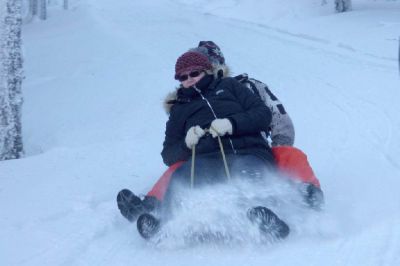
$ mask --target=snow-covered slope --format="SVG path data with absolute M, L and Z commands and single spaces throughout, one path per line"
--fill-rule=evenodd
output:
M 23 120 L 26 157 L 20 160 L 0 162 L 0 265 L 9 265 L 300 265 L 400 265 L 400 160 L 399 75 L 397 61 L 400 14 L 400 1 L 353 1 L 354 12 L 334 15 L 331 4 L 322 7 L 319 0 L 283 1 L 180 0 L 134 1 L 74 0 L 68 12 L 53 5 L 46 22 L 35 21 L 24 26 L 25 61 L 24 104 Z M 123 219 L 116 208 L 115 195 L 121 188 L 128 187 L 138 193 L 146 193 L 165 168 L 159 156 L 167 117 L 162 107 L 163 97 L 177 85 L 173 78 L 175 61 L 178 56 L 201 40 L 213 40 L 220 46 L 234 73 L 246 72 L 267 83 L 284 104 L 294 121 L 296 129 L 296 145 L 307 153 L 326 195 L 326 209 L 312 234 L 298 232 L 284 242 L 271 246 L 249 247 L 174 249 L 154 249 L 139 237 L 134 227 Z

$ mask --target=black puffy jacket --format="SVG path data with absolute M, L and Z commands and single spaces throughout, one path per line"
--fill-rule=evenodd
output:
M 253 154 L 263 159 L 270 164 L 273 163 L 273 158 L 270 148 L 259 132 L 269 130 L 268 125 L 270 124 L 272 115 L 270 111 L 261 100 L 236 80 L 233 78 L 227 78 L 214 80 L 213 76 L 207 75 L 196 84 L 195 87 L 187 88 L 180 88 L 177 92 L 177 97 L 174 101 L 170 113 L 169 119 L 166 124 L 165 139 L 163 145 L 162 156 L 165 164 L 169 166 L 179 161 L 186 160 L 191 156 L 191 150 L 186 147 L 185 138 L 187 131 L 193 126 L 199 125 L 203 129 L 209 128 L 212 121 L 217 118 L 227 118 L 231 121 L 233 128 L 233 134 L 221 137 L 222 142 L 226 153 L 247 154 Z M 207 133 L 199 141 L 196 147 L 196 154 L 202 154 L 219 152 L 219 147 L 218 140 Z

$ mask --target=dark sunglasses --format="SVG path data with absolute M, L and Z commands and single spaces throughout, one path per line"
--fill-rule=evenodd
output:
M 179 81 L 181 82 L 186 81 L 189 77 L 194 78 L 199 76 L 202 72 L 203 71 L 193 71 L 188 74 L 180 75 L 178 78 Z

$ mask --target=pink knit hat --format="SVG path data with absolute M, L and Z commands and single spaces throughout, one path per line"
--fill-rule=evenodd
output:
M 207 56 L 197 52 L 193 52 L 189 51 L 180 56 L 177 60 L 175 67 L 175 79 L 178 79 L 181 74 L 188 71 L 201 70 L 211 70 L 212 66 L 207 57 Z

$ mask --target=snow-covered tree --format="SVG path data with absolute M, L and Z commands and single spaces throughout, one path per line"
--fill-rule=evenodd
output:
M 344 12 L 348 11 L 352 9 L 352 5 L 351 0 L 335 0 L 335 8 L 336 12 Z
M 23 8 L 28 10 L 28 14 L 24 14 L 27 18 L 24 20 L 29 21 L 30 21 L 30 19 L 36 16 L 39 16 L 40 19 L 45 20 L 47 19 L 47 1 L 49 0 L 23 0 Z M 26 2 L 28 2 L 28 7 L 26 7 Z
M 22 17 L 23 23 L 29 23 L 32 19 L 33 18 L 31 0 L 22 0 Z
M 47 0 L 40 0 L 40 10 L 39 15 L 40 19 L 45 20 L 47 19 Z
M 21 0 L 22 2 L 22 15 L 23 23 L 28 23 L 32 21 L 35 17 L 37 17 L 42 20 L 46 20 L 48 16 L 48 7 L 52 5 L 53 6 L 59 6 L 66 10 L 69 8 L 69 1 L 67 0 L 33 0 Z M 0 0 L 0 1 L 4 1 L 5 0 Z
M 22 0 L 2 0 L 0 3 L 0 160 L 13 159 L 21 157 L 23 150 L 22 136 L 21 115 L 22 101 L 23 103 L 21 88 L 23 76 L 23 68 L 21 33 L 22 22 L 21 9 Z
M 30 0 L 30 9 L 32 13 L 33 16 L 36 16 L 38 13 L 38 0 Z

